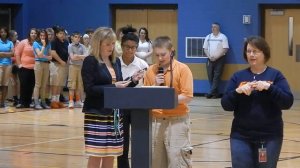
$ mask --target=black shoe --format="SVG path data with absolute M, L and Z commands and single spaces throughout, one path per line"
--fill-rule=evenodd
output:
M 3 105 L 1 102 L 0 107 L 1 108 L 5 108 L 6 106 L 3 102 Z
M 217 95 L 213 95 L 210 99 L 218 99 L 219 97 Z
M 51 109 L 51 107 L 47 105 L 47 103 L 46 102 L 42 102 L 41 105 L 43 109 Z
M 48 98 L 46 98 L 45 101 L 46 105 L 50 107 L 51 103 L 51 100 Z
M 207 94 L 205 95 L 207 99 L 209 99 L 213 97 L 213 95 L 211 94 Z
M 15 99 L 13 105 L 13 106 L 17 106 L 19 102 L 19 100 L 17 99 Z
M 59 100 L 60 102 L 64 102 L 62 103 L 69 101 L 61 94 L 60 93 Z
M 215 99 L 219 98 L 219 96 L 215 94 L 207 94 L 206 97 L 208 99 Z
M 17 96 L 13 96 L 13 106 L 17 106 L 19 102 L 19 98 Z
M 27 105 L 19 104 L 15 107 L 18 108 L 30 108 L 30 105 Z

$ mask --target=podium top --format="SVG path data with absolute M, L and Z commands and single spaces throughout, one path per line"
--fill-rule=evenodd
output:
M 176 107 L 178 103 L 178 98 L 176 93 L 175 92 L 174 88 L 151 87 L 131 88 L 124 88 L 106 87 L 108 88 L 104 88 L 104 108 L 108 108 L 129 109 L 171 109 Z

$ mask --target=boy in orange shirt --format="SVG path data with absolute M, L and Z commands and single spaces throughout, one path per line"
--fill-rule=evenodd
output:
M 157 109 L 153 110 L 153 140 L 152 138 L 153 143 L 152 166 L 156 168 L 160 168 L 183 167 L 190 168 L 192 167 L 191 160 L 192 149 L 190 141 L 190 130 L 189 109 L 187 105 L 192 99 L 193 95 L 193 76 L 188 66 L 174 59 L 173 60 L 174 53 L 174 49 L 172 44 L 170 38 L 166 36 L 162 36 L 155 39 L 153 43 L 153 53 L 156 60 L 156 64 L 151 65 L 147 71 L 144 78 L 144 86 L 159 86 L 163 85 L 173 87 L 178 96 L 178 106 L 173 109 Z M 163 69 L 163 73 L 161 72 L 158 73 L 158 69 Z

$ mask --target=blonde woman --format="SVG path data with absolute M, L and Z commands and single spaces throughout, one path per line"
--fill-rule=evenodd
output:
M 139 75 L 134 75 L 131 81 L 123 81 L 122 76 L 120 60 L 116 58 L 114 50 L 116 39 L 116 35 L 111 28 L 100 27 L 93 34 L 91 41 L 91 55 L 86 57 L 84 60 L 81 73 L 82 75 L 84 90 L 86 94 L 86 98 L 84 102 L 83 111 L 85 113 L 84 128 L 84 132 L 86 153 L 89 157 L 88 164 L 88 168 L 113 168 L 114 157 L 122 155 L 123 149 L 123 131 L 122 125 L 114 119 L 114 115 L 120 116 L 118 111 L 114 111 L 111 109 L 104 109 L 104 102 L 103 91 L 105 87 L 113 87 L 124 88 L 128 86 L 135 86 L 142 77 Z

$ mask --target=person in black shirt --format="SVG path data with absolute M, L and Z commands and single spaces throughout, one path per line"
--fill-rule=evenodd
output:
M 61 92 L 63 87 L 65 84 L 68 72 L 67 65 L 68 58 L 69 56 L 68 51 L 68 47 L 69 43 L 65 40 L 65 31 L 62 27 L 57 27 L 55 31 L 55 38 L 51 43 L 51 55 L 53 59 L 52 60 L 54 64 L 51 64 L 50 71 L 50 84 L 52 88 L 52 97 L 51 108 L 63 108 L 64 104 L 60 102 L 59 101 L 60 92 Z

